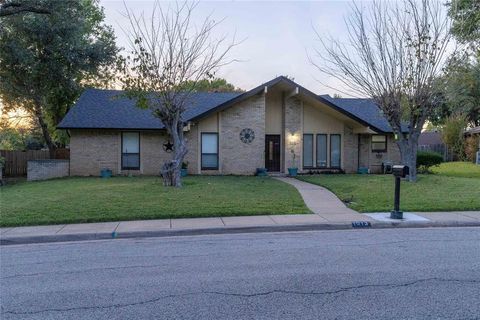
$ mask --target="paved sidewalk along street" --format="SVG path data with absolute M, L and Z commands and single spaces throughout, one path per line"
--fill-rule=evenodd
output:
M 410 227 L 480 226 L 480 211 L 468 211 L 466 212 L 437 212 L 423 213 L 417 212 L 409 214 L 425 218 L 419 219 L 399 221 L 377 220 L 365 214 L 354 213 L 334 214 L 323 213 L 319 214 L 291 215 L 247 216 L 209 218 L 174 219 L 130 221 L 97 223 L 37 226 L 4 228 L 0 228 L 0 241 L 2 245 L 11 244 L 45 242 L 68 241 L 121 238 L 185 235 L 231 233 L 266 232 L 313 230 L 346 229 L 353 229 L 352 222 L 364 221 L 370 224 L 366 227 L 377 228 Z
M 95 223 L 3 228 L 0 229 L 0 245 L 10 244 L 86 240 L 141 237 L 185 235 L 231 233 L 266 232 L 342 229 L 348 229 L 356 227 L 377 228 L 408 227 L 427 227 L 480 226 L 480 211 L 450 212 L 431 212 L 427 213 L 413 212 L 405 212 L 403 220 L 393 220 L 389 218 L 389 212 L 361 214 L 349 208 L 330 191 L 322 187 L 287 177 L 276 178 L 294 186 L 299 191 L 307 206 L 314 214 L 216 217 L 206 218 L 172 219 L 129 221 Z

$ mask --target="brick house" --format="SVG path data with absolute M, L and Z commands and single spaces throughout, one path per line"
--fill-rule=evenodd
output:
M 400 160 L 399 151 L 388 123 L 376 105 L 367 99 L 344 99 L 317 95 L 285 77 L 278 77 L 244 93 L 226 93 L 204 92 L 194 93 L 185 115 L 185 134 L 189 151 L 185 160 L 189 162 L 188 171 L 192 174 L 228 174 L 249 175 L 254 174 L 257 168 L 267 168 L 269 172 L 287 172 L 287 168 L 292 166 L 292 150 L 296 157 L 295 165 L 300 172 L 332 170 L 350 173 L 357 172 L 358 168 L 369 168 L 371 172 L 380 172 L 384 161 L 396 163 Z M 90 89 L 85 91 L 57 127 L 68 131 L 70 138 L 70 174 L 82 176 L 90 175 L 98 176 L 102 168 L 110 168 L 114 174 L 136 174 L 157 175 L 164 161 L 171 158 L 169 139 L 160 121 L 152 115 L 150 111 L 137 108 L 134 101 L 122 96 L 120 91 Z

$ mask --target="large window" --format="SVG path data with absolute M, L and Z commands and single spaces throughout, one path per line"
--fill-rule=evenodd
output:
M 327 167 L 327 135 L 325 134 L 318 134 L 317 137 L 316 161 L 316 166 L 320 168 L 325 167 Z
M 303 167 L 313 167 L 313 134 L 304 134 L 303 137 Z
M 140 136 L 138 132 L 122 132 L 122 170 L 136 170 L 140 169 Z
M 337 134 L 334 134 L 330 135 L 330 167 L 335 168 L 340 168 L 341 166 L 341 135 Z
M 201 165 L 202 169 L 207 169 L 214 170 L 218 169 L 218 133 L 201 133 Z
M 387 137 L 384 135 L 372 135 L 371 138 L 371 145 L 372 151 L 377 152 L 386 152 L 387 150 Z

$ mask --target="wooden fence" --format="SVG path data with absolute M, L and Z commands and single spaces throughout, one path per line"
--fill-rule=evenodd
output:
M 25 151 L 17 150 L 0 150 L 0 156 L 5 157 L 5 164 L 3 170 L 4 176 L 22 176 L 27 174 L 27 163 L 29 160 L 33 160 L 50 159 L 50 155 L 49 150 L 29 150 Z M 68 160 L 70 157 L 70 149 L 57 149 L 55 153 L 55 159 L 64 159 Z

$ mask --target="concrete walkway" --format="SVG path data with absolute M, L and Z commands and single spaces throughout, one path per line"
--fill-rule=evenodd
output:
M 359 217 L 359 213 L 349 208 L 333 193 L 324 187 L 301 181 L 297 179 L 286 177 L 276 177 L 275 179 L 285 182 L 295 187 L 299 192 L 308 208 L 314 213 L 326 218 L 337 215 L 349 215 L 353 217 Z

